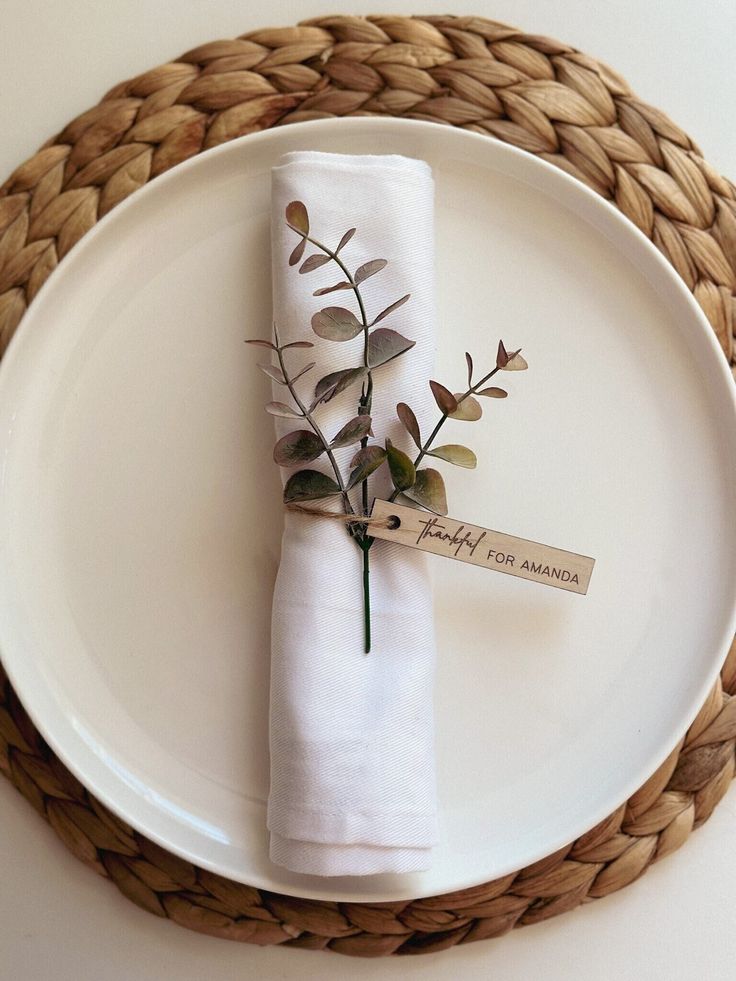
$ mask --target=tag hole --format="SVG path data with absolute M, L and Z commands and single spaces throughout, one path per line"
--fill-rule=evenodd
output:
M 401 525 L 401 520 L 398 516 L 394 515 L 390 515 L 387 519 L 387 526 L 389 530 L 394 530 L 398 529 Z

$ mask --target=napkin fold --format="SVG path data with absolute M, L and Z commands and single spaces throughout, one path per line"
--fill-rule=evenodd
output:
M 433 681 L 435 652 L 431 584 L 424 554 L 377 540 L 370 551 L 373 646 L 370 654 L 363 653 L 362 554 L 340 523 L 287 511 L 273 601 L 270 712 L 271 785 L 267 811 L 271 861 L 295 872 L 326 876 L 402 873 L 429 869 L 432 845 L 438 841 L 433 720 Z M 295 199 L 307 205 L 313 237 L 334 250 L 347 228 L 358 229 L 339 255 L 351 271 L 370 259 L 384 258 L 389 265 L 361 285 L 369 320 L 402 295 L 411 293 L 411 300 L 380 323 L 417 342 L 412 351 L 374 370 L 373 427 L 377 440 L 389 439 L 412 456 L 416 451 L 396 417 L 396 402 L 407 401 L 414 409 L 424 432 L 435 423 L 427 395 L 434 362 L 433 178 L 427 163 L 395 155 L 346 155 L 304 151 L 285 154 L 272 171 L 273 312 L 281 342 L 312 340 L 314 349 L 285 351 L 295 371 L 309 360 L 318 365 L 296 384 L 308 402 L 318 379 L 329 372 L 362 364 L 363 337 L 340 343 L 320 339 L 310 328 L 312 315 L 323 307 L 341 305 L 359 313 L 352 290 L 314 297 L 314 290 L 345 278 L 333 261 L 306 275 L 287 262 L 300 237 L 285 224 L 285 207 Z M 328 440 L 356 413 L 360 387 L 354 386 L 318 408 L 316 416 Z M 375 496 L 389 495 L 392 486 L 385 466 L 370 478 Z M 303 420 L 276 419 L 276 437 L 306 426 Z M 335 451 L 344 474 L 356 446 Z M 332 473 L 324 456 L 303 466 Z M 274 400 L 290 402 L 284 388 L 274 384 Z M 284 483 L 294 470 L 281 470 Z M 305 257 L 320 251 L 308 245 Z

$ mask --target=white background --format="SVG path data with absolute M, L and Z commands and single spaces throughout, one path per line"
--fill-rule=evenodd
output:
M 97 981 L 227 979 L 238 977 L 317 979 L 395 977 L 519 979 L 652 979 L 721 981 L 733 977 L 736 942 L 733 905 L 736 900 L 736 787 L 732 788 L 707 825 L 692 836 L 680 852 L 651 869 L 640 881 L 617 894 L 540 925 L 436 955 L 398 960 L 359 961 L 328 954 L 240 945 L 193 934 L 138 909 L 74 859 L 49 828 L 5 780 L 0 780 L 0 981 L 77 981 L 89 978 Z M 202 42 L 332 12 L 338 6 L 310 0 L 272 0 L 262 6 L 227 0 L 117 0 L 110 4 L 94 0 L 3 0 L 0 39 L 0 180 L 77 114 L 93 105 L 114 83 L 168 60 Z M 354 0 L 345 12 L 438 13 L 480 14 L 565 41 L 611 64 L 626 77 L 641 97 L 664 110 L 699 143 L 707 159 L 729 177 L 736 177 L 736 129 L 733 118 L 736 72 L 731 43 L 736 33 L 736 5 L 730 0 L 498 0 L 391 2 Z

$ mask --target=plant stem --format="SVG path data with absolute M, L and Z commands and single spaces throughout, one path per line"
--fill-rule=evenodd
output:
M 370 414 L 372 405 L 373 379 L 368 360 L 369 342 L 369 325 L 363 298 L 358 284 L 350 271 L 338 254 L 323 243 L 313 237 L 307 236 L 308 241 L 327 255 L 337 264 L 350 284 L 359 306 L 362 327 L 364 336 L 363 353 L 363 360 L 367 373 L 367 380 L 362 392 L 359 404 L 359 414 Z M 362 482 L 362 502 L 364 514 L 368 509 L 368 488 L 367 479 Z M 366 436 L 361 442 L 363 449 L 367 445 L 368 439 Z
M 280 367 L 290 393 L 295 402 L 322 443 L 333 468 L 341 493 L 345 514 L 355 514 L 348 495 L 343 478 L 333 453 L 318 424 L 297 393 L 286 367 L 275 324 L 274 325 L 274 334 L 276 341 L 276 352 Z M 364 637 L 364 650 L 367 655 L 371 648 L 370 593 L 370 577 L 369 552 L 370 544 L 366 545 L 365 526 L 362 526 L 361 537 L 357 538 L 354 525 L 349 524 L 346 529 L 363 553 L 362 565 Z M 367 486 L 364 480 L 363 489 L 364 513 L 367 513 Z
M 358 284 L 352 274 L 336 252 L 314 238 L 307 236 L 307 240 L 330 257 L 342 271 L 354 292 L 359 308 L 364 337 L 363 352 L 363 362 L 367 372 L 366 382 L 362 389 L 358 409 L 359 415 L 370 415 L 372 407 L 373 379 L 369 364 L 369 324 L 363 298 Z M 369 551 L 374 539 L 367 534 L 367 526 L 349 526 L 348 531 L 361 549 L 363 554 L 363 581 L 364 627 L 365 636 L 364 649 L 366 654 L 370 652 L 371 646 L 370 579 Z M 367 477 L 361 484 L 361 498 L 363 515 L 368 515 L 369 493 Z M 366 448 L 368 441 L 368 436 L 361 439 L 361 447 Z
M 364 650 L 365 654 L 370 653 L 371 647 L 371 620 L 370 597 L 370 569 L 369 554 L 370 546 L 374 539 L 364 538 L 360 545 L 363 555 L 363 591 L 364 613 Z
M 343 478 L 333 452 L 319 426 L 310 411 L 301 400 L 290 377 L 286 367 L 275 324 L 274 325 L 274 334 L 276 342 L 276 352 L 280 367 L 290 393 L 295 402 L 319 439 L 322 443 L 331 464 L 341 491 L 345 513 L 352 514 L 354 510 L 348 496 Z
M 373 378 L 369 363 L 369 324 L 362 295 L 357 282 L 338 254 L 323 243 L 310 236 L 305 239 L 332 259 L 342 271 L 355 295 L 359 308 L 364 338 L 363 351 L 363 363 L 368 375 L 362 390 L 358 408 L 359 415 L 370 415 L 372 407 Z M 365 652 L 369 654 L 371 647 L 370 568 L 369 551 L 375 539 L 367 534 L 367 526 L 356 521 L 355 525 L 348 525 L 347 530 L 363 553 L 363 588 Z M 346 489 L 333 455 L 319 428 L 306 408 L 299 399 L 289 381 L 279 348 L 278 353 L 280 365 L 292 396 L 324 446 L 337 477 L 342 494 L 346 513 L 355 513 L 350 503 Z M 369 499 L 368 478 L 362 481 L 361 492 L 362 510 L 364 515 L 368 514 Z M 361 447 L 366 448 L 368 441 L 368 436 L 361 439 Z M 429 441 L 434 438 L 444 420 L 444 416 Z M 424 448 L 419 458 L 424 455 Z M 394 500 L 395 494 L 389 499 Z

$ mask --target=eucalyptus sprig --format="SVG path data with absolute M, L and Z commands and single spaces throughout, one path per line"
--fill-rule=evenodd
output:
M 416 343 L 391 328 L 377 326 L 411 299 L 409 293 L 392 302 L 370 321 L 360 284 L 386 268 L 386 258 L 369 259 L 352 272 L 340 254 L 357 231 L 349 227 L 333 250 L 312 235 L 307 207 L 300 201 L 292 201 L 285 210 L 286 224 L 299 238 L 289 258 L 289 266 L 299 265 L 299 274 L 310 274 L 334 262 L 344 277 L 333 284 L 317 288 L 312 294 L 317 298 L 337 291 L 352 291 L 358 311 L 341 306 L 325 306 L 311 316 L 311 328 L 318 337 L 341 344 L 362 336 L 361 359 L 318 379 L 310 399 L 301 396 L 295 385 L 317 365 L 313 361 L 292 372 L 284 352 L 315 347 L 305 339 L 281 345 L 277 328 L 273 325 L 273 340 L 254 339 L 246 342 L 264 347 L 274 353 L 277 361 L 258 365 L 266 375 L 289 392 L 293 405 L 277 401 L 268 402 L 265 410 L 274 416 L 301 419 L 307 427 L 291 431 L 277 441 L 273 455 L 278 466 L 291 468 L 326 457 L 333 475 L 309 468 L 295 470 L 284 484 L 283 499 L 286 505 L 340 497 L 349 535 L 362 551 L 365 647 L 366 654 L 371 647 L 369 553 L 375 539 L 369 533 L 369 479 L 378 469 L 387 464 L 394 489 L 389 501 L 401 496 L 410 503 L 442 515 L 448 514 L 445 484 L 439 470 L 418 466 L 426 456 L 469 469 L 477 467 L 474 451 L 455 442 L 434 447 L 434 441 L 447 420 L 476 421 L 482 417 L 482 406 L 476 397 L 506 398 L 506 390 L 486 384 L 500 370 L 522 370 L 528 367 L 519 350 L 509 354 L 499 340 L 495 367 L 475 383 L 472 356 L 466 352 L 467 390 L 454 394 L 437 380 L 428 382 L 441 416 L 427 439 L 423 442 L 415 413 L 405 401 L 396 406 L 397 415 L 419 450 L 414 460 L 388 440 L 373 442 L 372 409 L 376 388 L 373 374 L 384 365 L 408 352 Z M 329 441 L 315 416 L 323 404 L 360 383 L 360 392 L 354 414 Z M 343 475 L 333 451 L 355 445 L 348 473 Z M 354 505 L 349 492 L 359 487 L 361 506 Z M 308 243 L 318 250 L 304 258 Z
M 435 438 L 448 419 L 471 422 L 479 420 L 482 416 L 482 406 L 474 396 L 502 399 L 508 397 L 508 391 L 499 387 L 485 387 L 488 381 L 501 370 L 523 370 L 529 367 L 520 350 L 508 354 L 502 340 L 499 340 L 495 367 L 473 384 L 473 358 L 466 351 L 467 377 L 467 391 L 460 393 L 453 393 L 442 384 L 433 380 L 428 383 L 441 414 L 440 418 L 427 439 L 423 442 L 415 413 L 408 404 L 401 402 L 396 406 L 397 415 L 419 450 L 418 454 L 413 462 L 407 458 L 404 466 L 408 473 L 409 487 L 401 487 L 394 481 L 394 490 L 388 501 L 394 501 L 401 492 L 416 504 L 442 515 L 447 515 L 447 503 L 444 481 L 440 473 L 432 468 L 416 469 L 426 455 L 469 469 L 475 469 L 477 462 L 476 453 L 462 444 L 447 444 L 433 448 Z M 413 475 L 408 464 L 413 468 Z

